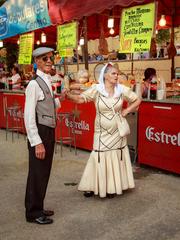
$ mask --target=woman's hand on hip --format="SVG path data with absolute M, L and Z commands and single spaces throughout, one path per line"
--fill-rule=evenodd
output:
M 129 112 L 128 109 L 123 109 L 121 113 L 122 116 L 125 117 L 127 116 Z
M 43 144 L 41 143 L 35 146 L 35 154 L 37 158 L 43 160 L 45 157 L 45 149 Z

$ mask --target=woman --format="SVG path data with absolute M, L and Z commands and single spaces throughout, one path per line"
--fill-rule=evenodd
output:
M 142 98 L 147 98 L 148 96 L 148 90 L 149 92 L 151 82 L 153 78 L 156 78 L 156 70 L 153 68 L 147 68 L 144 72 L 144 77 L 142 85 Z
M 82 103 L 92 101 L 94 102 L 96 109 L 96 113 L 94 137 L 93 151 L 91 153 L 79 185 L 77 190 L 84 191 L 84 196 L 89 197 L 93 195 L 98 195 L 102 198 L 107 196 L 112 198 L 116 194 L 121 195 L 123 190 L 130 188 L 134 188 L 134 181 L 126 137 L 121 138 L 118 131 L 117 123 L 115 119 L 112 107 L 113 106 L 116 112 L 121 112 L 124 117 L 138 107 L 140 103 L 140 99 L 138 99 L 137 95 L 128 88 L 118 83 L 118 70 L 110 64 L 106 64 L 102 69 L 100 74 L 99 81 L 100 84 L 95 84 L 90 88 L 79 95 L 73 95 L 69 93 L 68 97 L 78 103 Z M 126 109 L 122 110 L 122 104 L 125 97 L 131 104 Z
M 12 78 L 11 76 L 12 84 L 12 89 L 16 90 L 20 90 L 21 88 L 21 77 L 20 76 L 18 67 L 14 66 L 13 67 L 11 71 L 12 71 Z

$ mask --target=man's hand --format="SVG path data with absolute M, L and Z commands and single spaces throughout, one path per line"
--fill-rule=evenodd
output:
M 42 143 L 35 146 L 35 154 L 37 158 L 43 160 L 45 157 L 45 149 L 43 144 Z

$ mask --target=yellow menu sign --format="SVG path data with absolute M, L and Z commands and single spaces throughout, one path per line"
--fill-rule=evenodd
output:
M 73 54 L 73 48 L 68 48 L 64 49 L 59 49 L 58 51 L 60 56 L 65 57 L 69 57 L 73 56 L 74 52 Z
M 123 53 L 144 52 L 149 51 L 151 42 L 151 38 L 153 34 L 154 30 L 155 12 L 155 3 L 151 3 L 145 5 L 137 6 L 126 9 L 123 10 L 121 18 L 120 33 L 120 50 L 119 52 Z
M 66 24 L 62 25 L 59 25 L 57 28 L 57 51 L 59 51 L 59 54 L 64 57 L 69 56 L 73 56 L 73 49 L 76 48 L 77 42 L 77 22 L 73 22 L 71 23 Z
M 29 34 L 24 34 L 20 36 L 19 52 L 18 63 L 19 64 L 31 64 L 32 54 L 34 39 L 34 33 L 27 33 Z

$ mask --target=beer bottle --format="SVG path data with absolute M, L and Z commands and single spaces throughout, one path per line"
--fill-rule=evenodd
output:
M 152 78 L 150 86 L 150 98 L 151 100 L 155 100 L 156 99 L 157 89 L 157 82 L 155 78 Z

